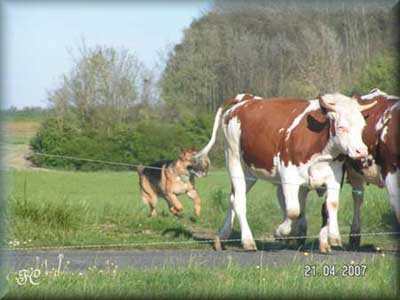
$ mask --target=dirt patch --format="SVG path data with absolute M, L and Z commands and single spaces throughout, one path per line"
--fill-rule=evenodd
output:
M 7 137 L 30 138 L 34 136 L 36 133 L 40 125 L 40 122 L 34 121 L 7 121 L 2 123 L 3 129 L 6 137 Z
M 33 167 L 31 162 L 28 159 L 32 152 L 29 146 L 30 145 L 23 144 L 19 145 L 7 144 L 3 144 L 2 143 L 1 148 L 2 153 L 6 153 L 5 154 L 4 164 L 6 168 L 25 169 Z

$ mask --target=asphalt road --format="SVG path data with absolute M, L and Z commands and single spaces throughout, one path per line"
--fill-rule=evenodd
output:
M 381 259 L 382 253 L 369 251 L 363 252 L 339 251 L 334 251 L 329 254 L 319 254 L 317 251 L 313 252 L 303 252 L 294 250 L 280 249 L 280 250 L 249 252 L 230 250 L 221 251 L 219 252 L 211 250 L 144 250 L 146 251 L 132 250 L 88 251 L 84 250 L 52 251 L 2 251 L 2 258 L 3 267 L 6 267 L 10 271 L 17 271 L 24 269 L 34 268 L 38 266 L 43 267 L 46 260 L 48 270 L 58 267 L 60 254 L 63 256 L 60 269 L 71 272 L 86 272 L 89 267 L 96 266 L 97 269 L 103 269 L 107 267 L 107 261 L 116 265 L 120 268 L 130 267 L 144 269 L 157 268 L 165 266 L 182 267 L 195 264 L 202 266 L 209 266 L 214 267 L 227 265 L 230 261 L 244 266 L 271 265 L 282 266 L 295 263 L 298 264 L 309 264 L 315 262 L 344 263 L 367 261 L 370 259 Z M 388 252 L 385 251 L 385 257 L 392 256 L 400 257 L 400 253 L 396 251 Z

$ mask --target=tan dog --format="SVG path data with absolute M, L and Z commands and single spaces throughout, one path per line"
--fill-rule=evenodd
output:
M 167 200 L 171 212 L 176 215 L 180 215 L 183 211 L 183 207 L 177 196 L 185 193 L 194 201 L 194 212 L 195 216 L 200 216 L 201 200 L 194 187 L 194 181 L 195 173 L 190 171 L 196 151 L 193 147 L 192 150 L 187 151 L 181 150 L 181 153 L 178 159 L 174 161 L 170 160 L 163 160 L 155 162 L 146 167 L 138 167 L 139 180 L 141 191 L 143 201 L 150 206 L 150 216 L 153 217 L 157 215 L 156 206 L 158 198 L 162 197 Z

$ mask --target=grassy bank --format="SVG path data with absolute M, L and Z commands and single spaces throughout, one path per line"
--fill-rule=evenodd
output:
M 304 265 L 294 261 L 283 267 L 260 265 L 250 267 L 240 267 L 233 262 L 225 267 L 212 268 L 196 265 L 191 265 L 184 268 L 162 267 L 158 269 L 145 270 L 112 268 L 100 270 L 92 270 L 86 273 L 62 273 L 58 276 L 54 274 L 42 275 L 37 281 L 38 285 L 27 284 L 23 286 L 16 285 L 16 274 L 10 274 L 9 279 L 9 293 L 5 299 L 30 298 L 38 299 L 63 297 L 111 297 L 115 298 L 138 297 L 151 299 L 160 298 L 199 298 L 203 299 L 212 298 L 226 299 L 241 298 L 314 298 L 334 297 L 338 299 L 358 298 L 367 299 L 376 298 L 383 299 L 394 298 L 398 293 L 398 285 L 396 279 L 395 260 L 391 258 L 377 256 L 362 262 L 366 267 L 365 275 L 358 277 L 347 277 L 343 275 L 304 277 Z M 323 264 L 318 264 L 317 269 L 322 270 L 323 266 L 333 266 L 328 261 Z M 338 270 L 350 262 L 343 262 L 335 265 Z
M 159 200 L 158 209 L 159 215 L 155 218 L 148 218 L 148 209 L 141 200 L 136 172 L 96 172 L 92 173 L 51 171 L 19 170 L 8 171 L 9 185 L 9 204 L 10 240 L 19 242 L 19 246 L 39 246 L 89 244 L 105 244 L 168 241 L 191 241 L 195 239 L 212 238 L 224 221 L 230 188 L 228 177 L 224 171 L 216 171 L 206 178 L 197 180 L 197 188 L 202 200 L 202 214 L 198 219 L 193 219 L 193 205 L 186 196 L 181 197 L 186 212 L 182 218 L 176 218 L 169 213 L 166 203 L 163 199 Z M 248 196 L 248 219 L 254 234 L 259 237 L 272 234 L 274 229 L 281 221 L 282 216 L 275 194 L 275 189 L 270 183 L 258 182 Z M 362 210 L 362 225 L 363 232 L 395 231 L 395 220 L 384 190 L 369 186 L 365 194 L 365 201 Z M 313 192 L 308 196 L 307 209 L 309 227 L 308 235 L 317 235 L 320 227 L 320 208 L 323 200 Z M 341 193 L 339 220 L 341 232 L 348 233 L 352 217 L 351 189 L 346 185 Z M 392 248 L 396 245 L 396 239 L 392 236 L 365 236 L 362 243 Z M 210 246 L 190 244 L 183 247 L 208 247 Z M 238 237 L 238 224 L 235 224 L 234 237 Z M 171 247 L 171 245 L 152 245 L 151 248 L 160 247 Z M 345 243 L 348 237 L 343 237 Z

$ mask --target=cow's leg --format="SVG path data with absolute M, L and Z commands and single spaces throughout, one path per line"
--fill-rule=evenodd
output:
M 331 248 L 328 241 L 328 225 L 327 227 L 328 221 L 328 216 L 326 199 L 323 203 L 321 210 L 322 222 L 321 231 L 320 229 L 319 238 L 319 244 L 320 252 L 325 253 L 331 252 Z
M 289 235 L 292 236 L 306 236 L 307 232 L 307 224 L 305 212 L 306 200 L 307 195 L 309 190 L 305 187 L 301 187 L 299 191 L 299 196 L 298 194 L 300 205 L 300 217 L 292 221 L 291 219 L 287 217 L 286 207 L 285 202 L 285 198 L 283 192 L 282 186 L 278 186 L 277 191 L 277 195 L 279 203 L 284 215 L 283 223 L 279 225 L 275 232 L 275 236 L 279 238 L 280 237 L 284 236 L 288 229 L 291 228 Z M 297 243 L 304 244 L 306 238 L 301 238 L 296 241 Z
M 385 183 L 389 197 L 390 202 L 395 214 L 398 223 L 400 226 L 400 173 L 400 169 L 395 172 L 386 174 Z
M 282 184 L 282 190 L 278 187 L 277 195 L 280 203 L 281 203 L 281 208 L 284 208 L 284 221 L 278 228 L 275 233 L 276 236 L 280 237 L 284 236 L 288 236 L 291 232 L 292 228 L 292 222 L 299 217 L 300 213 L 299 194 L 299 190 L 300 186 L 296 184 Z
M 360 247 L 361 239 L 360 233 L 361 231 L 361 220 L 360 218 L 361 206 L 363 202 L 364 194 L 364 189 L 362 180 L 350 179 L 350 182 L 352 186 L 353 209 L 353 216 L 350 235 L 349 240 L 350 248 L 354 249 L 358 249 Z
M 301 237 L 295 240 L 295 241 L 297 245 L 296 246 L 302 245 L 303 246 L 304 245 L 306 240 L 305 236 L 307 235 L 307 230 L 306 209 L 306 200 L 309 190 L 308 188 L 304 187 L 300 187 L 299 195 L 300 209 L 300 217 L 292 222 L 292 229 L 291 236 L 297 236 Z
M 233 185 L 232 187 L 232 192 L 230 196 L 230 201 L 226 217 L 224 224 L 220 230 L 219 236 L 216 241 L 215 243 L 215 247 L 218 251 L 222 249 L 221 241 L 228 239 L 232 231 L 235 214 L 234 205 L 234 198 L 235 198 Z M 249 192 L 256 182 L 256 178 L 251 178 L 250 174 L 246 174 L 245 180 L 246 184 L 246 193 Z M 254 249 L 249 249 L 252 250 Z
M 234 211 L 238 218 L 241 230 L 241 241 L 244 249 L 249 250 L 257 250 L 255 242 L 249 226 L 247 220 L 246 214 L 247 210 L 246 205 L 246 193 L 248 184 L 246 182 L 249 178 L 245 176 L 241 163 L 239 159 L 239 155 L 231 155 L 228 152 L 228 169 L 230 174 L 232 185 L 231 205 Z M 225 223 L 231 223 L 233 219 L 234 214 L 228 212 Z M 221 234 L 219 238 L 224 238 L 226 234 Z
M 284 193 L 283 195 L 283 190 L 281 185 L 280 184 L 277 188 L 276 193 L 279 203 L 283 213 L 283 221 L 278 227 L 275 231 L 274 234 L 278 239 L 281 237 L 286 236 L 285 234 L 292 225 L 292 220 L 287 217 L 286 207 Z
M 340 185 L 333 185 L 327 187 L 327 195 L 323 210 L 323 219 L 327 220 L 327 224 L 323 224 L 320 233 L 320 250 L 323 254 L 330 251 L 330 245 L 335 246 L 341 246 L 341 241 L 337 219 L 337 215 L 339 203 L 339 197 Z
M 194 206 L 194 212 L 195 216 L 199 216 L 200 215 L 201 205 L 201 200 L 196 190 L 194 189 L 191 190 L 187 192 L 188 197 L 189 197 L 193 200 Z

